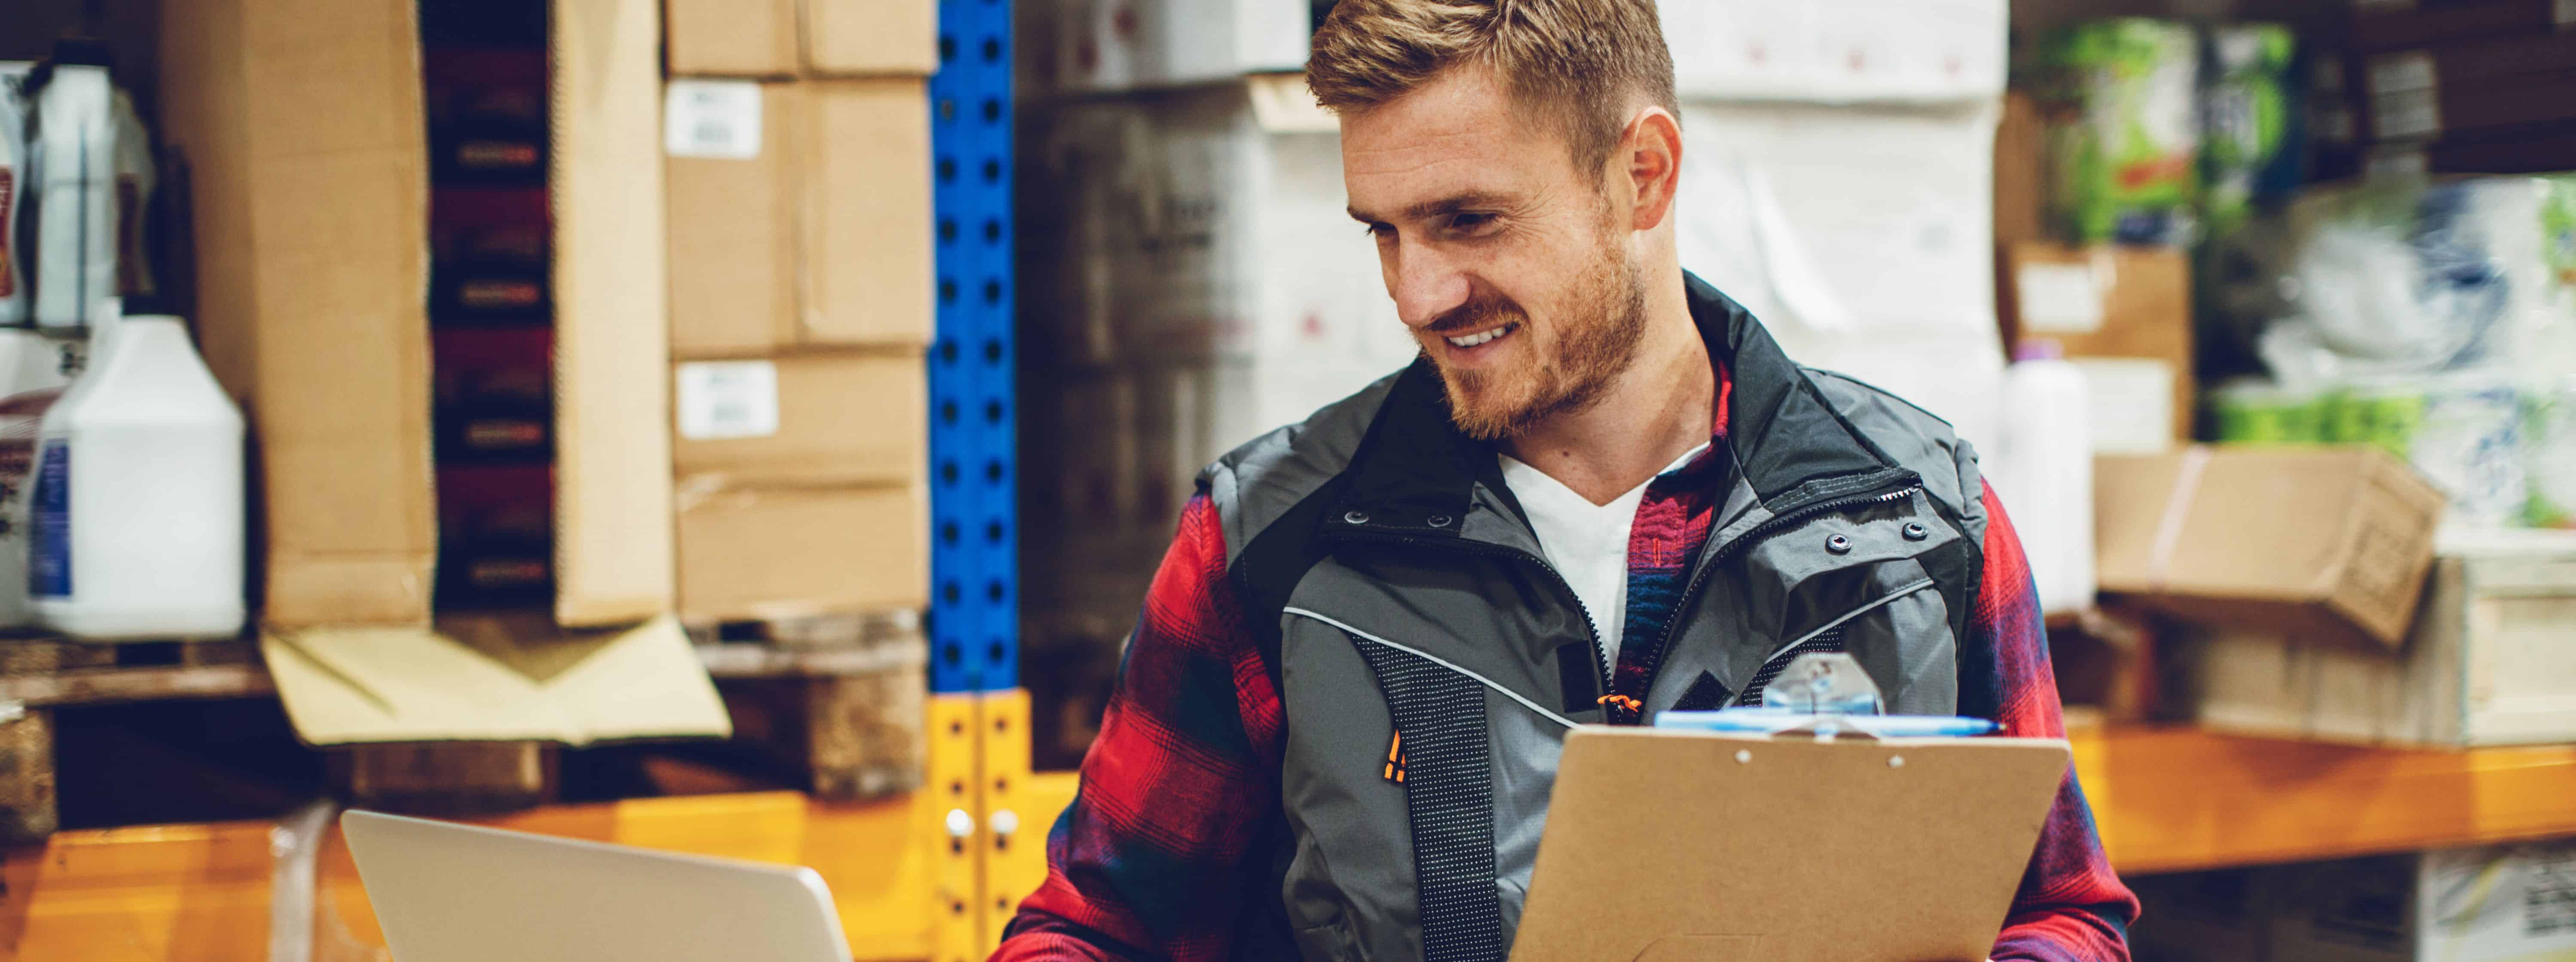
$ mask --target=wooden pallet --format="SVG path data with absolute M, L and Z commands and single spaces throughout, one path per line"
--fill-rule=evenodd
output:
M 255 645 L 245 640 L 103 644 L 40 637 L 0 639 L 0 842 L 23 842 L 45 838 L 60 825 L 57 777 L 54 752 L 55 710 L 63 706 L 229 695 L 269 688 Z
M 922 785 L 926 754 L 923 727 L 927 649 L 915 615 L 903 613 L 702 627 L 692 639 L 733 716 L 738 737 L 729 742 L 677 747 L 694 754 L 682 759 L 617 760 L 617 764 L 679 774 L 675 779 L 642 779 L 634 791 L 655 792 L 676 781 L 692 791 L 738 791 L 789 784 L 835 800 L 875 799 L 901 793 Z M 102 645 L 47 639 L 0 640 L 0 844 L 41 840 L 62 825 L 57 775 L 58 711 L 188 700 L 274 698 L 275 688 L 252 641 Z M 279 751 L 305 754 L 314 773 L 308 792 L 327 792 L 349 804 L 383 810 L 447 816 L 487 815 L 549 804 L 565 797 L 565 759 L 621 750 L 569 753 L 550 742 L 512 741 L 393 743 L 310 749 L 281 744 Z M 90 806 L 82 810 L 92 824 L 117 824 Z

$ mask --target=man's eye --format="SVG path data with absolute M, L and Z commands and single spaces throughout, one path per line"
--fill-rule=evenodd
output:
M 1495 215 L 1486 213 L 1463 213 L 1452 215 L 1448 227 L 1453 231 L 1463 233 L 1471 233 L 1479 231 L 1491 225 L 1495 219 Z
M 1363 226 L 1364 233 L 1373 239 L 1383 238 L 1392 234 L 1392 229 L 1389 225 L 1379 224 L 1371 224 Z

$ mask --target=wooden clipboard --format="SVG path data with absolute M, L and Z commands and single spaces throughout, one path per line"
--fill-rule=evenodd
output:
M 1568 735 L 1529 892 L 1511 956 L 1513 962 L 1981 962 L 1989 955 L 2071 759 L 2066 741 L 2045 739 L 1816 739 L 1813 735 L 1749 736 L 1588 725 Z

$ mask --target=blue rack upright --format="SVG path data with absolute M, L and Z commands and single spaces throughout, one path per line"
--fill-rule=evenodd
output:
M 931 689 L 941 693 L 1008 690 L 1017 686 L 1018 649 L 1015 387 L 1013 330 L 1012 115 L 1011 1 L 1007 0 L 940 0 L 940 68 L 930 81 L 936 232 L 937 299 L 936 338 L 930 355 L 933 572 Z

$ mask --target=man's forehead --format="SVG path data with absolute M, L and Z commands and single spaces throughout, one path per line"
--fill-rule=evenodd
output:
M 1342 117 L 1344 167 L 1354 212 L 1384 219 L 1402 215 L 1402 209 L 1435 197 L 1470 192 L 1503 193 L 1528 186 L 1520 183 L 1563 150 L 1556 133 L 1522 115 L 1511 95 L 1481 71 L 1455 71 L 1393 101 Z

